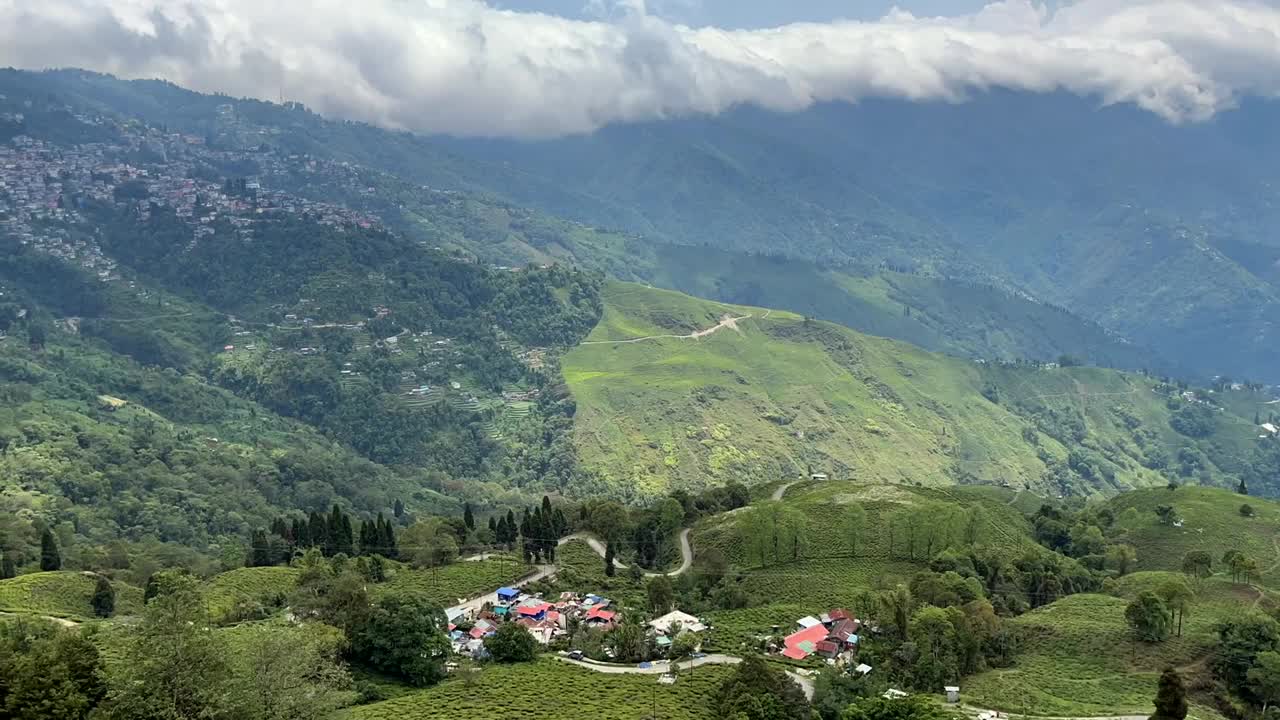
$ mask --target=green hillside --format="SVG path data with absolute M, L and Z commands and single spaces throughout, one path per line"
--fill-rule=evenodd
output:
M 1259 581 L 1268 587 L 1280 589 L 1280 503 L 1267 499 L 1243 496 L 1226 490 L 1197 487 L 1180 487 L 1175 490 L 1150 488 L 1123 494 L 1108 501 L 1107 505 L 1122 522 L 1127 531 L 1127 541 L 1136 547 L 1141 567 L 1154 570 L 1181 571 L 1183 556 L 1192 550 L 1204 550 L 1213 558 L 1216 572 L 1225 573 L 1227 568 L 1218 566 L 1225 551 L 1236 550 L 1255 560 L 1263 571 Z M 1181 519 L 1181 527 L 1161 524 L 1154 509 L 1162 505 L 1172 506 Z M 1239 509 L 1247 503 L 1252 509 L 1252 517 L 1243 517 Z
M 759 483 L 821 471 L 837 478 L 930 485 L 982 482 L 1038 489 L 1048 494 L 1105 492 L 1165 483 L 1154 448 L 1172 456 L 1181 440 L 1169 426 L 1169 399 L 1146 377 L 1096 369 L 972 364 L 789 313 L 711 302 L 631 284 L 613 283 L 604 288 L 604 317 L 584 342 L 563 357 L 563 372 L 577 405 L 574 436 L 584 465 L 599 473 L 606 486 L 623 495 L 650 496 L 674 487 L 695 488 L 735 480 Z M 1227 445 L 1252 442 L 1250 423 L 1222 414 L 1209 418 L 1205 433 Z M 1211 482 L 1229 483 L 1225 470 L 1206 460 L 1202 466 Z M 733 322 L 707 334 L 727 317 Z
M 62 618 L 77 621 L 92 618 L 94 614 L 91 603 L 97 579 L 93 573 L 68 571 L 28 573 L 11 579 L 0 580 L 0 613 L 32 614 Z M 114 611 L 125 616 L 136 611 L 142 606 L 142 590 L 118 581 L 112 583 L 116 594 Z

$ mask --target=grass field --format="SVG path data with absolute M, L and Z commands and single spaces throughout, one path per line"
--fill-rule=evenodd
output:
M 43 615 L 74 620 L 86 620 L 94 617 L 91 601 L 96 583 L 94 575 L 73 571 L 30 573 L 0 582 L 0 612 Z M 116 581 L 113 585 L 116 592 L 115 610 L 118 615 L 129 615 L 142 606 L 142 590 Z
M 1121 518 L 1131 507 L 1137 514 L 1126 539 L 1137 548 L 1139 568 L 1155 570 L 1180 570 L 1184 554 L 1193 550 L 1205 550 L 1213 557 L 1216 572 L 1226 572 L 1217 564 L 1225 551 L 1235 549 L 1255 559 L 1263 570 L 1260 582 L 1269 587 L 1280 588 L 1280 503 L 1266 499 L 1242 496 L 1231 491 L 1187 486 L 1174 490 L 1146 489 L 1120 495 L 1109 501 L 1108 506 Z M 1159 505 L 1172 505 L 1184 521 L 1181 528 L 1160 524 L 1154 510 Z M 1256 516 L 1247 519 L 1239 513 L 1240 506 L 1246 503 L 1253 507 Z
M 1068 416 L 1081 422 L 1083 436 L 1071 443 L 1106 459 L 1095 479 L 1075 479 L 1080 493 L 1110 493 L 1123 488 L 1164 484 L 1164 479 L 1141 463 L 1145 457 L 1134 436 L 1141 430 L 1160 443 L 1189 442 L 1168 428 L 1169 410 L 1144 377 L 1094 368 L 996 368 L 929 353 L 903 343 L 862 335 L 837 325 L 807 320 L 794 314 L 699 300 L 682 294 L 616 282 L 605 286 L 605 314 L 586 342 L 565 355 L 561 368 L 578 405 L 574 435 L 584 463 L 598 472 L 624 496 L 653 496 L 674 487 L 695 488 L 739 480 L 758 485 L 807 475 L 811 467 L 835 478 L 940 486 L 976 481 L 1032 488 L 1049 495 L 1062 492 L 1045 479 L 1046 460 L 1065 460 L 1068 448 L 1044 432 L 1026 435 L 1038 412 L 1056 422 Z M 1248 441 L 1254 430 L 1234 415 L 1213 439 L 1228 446 Z M 742 318 L 735 325 L 696 339 L 677 337 L 715 326 L 724 315 Z
M 390 594 L 417 594 L 445 607 L 452 605 L 460 600 L 491 592 L 499 587 L 516 581 L 530 573 L 530 569 L 513 556 L 503 556 L 499 558 L 473 562 L 457 562 L 437 569 L 418 570 L 403 566 L 398 567 L 385 582 L 368 586 L 373 599 Z
M 1122 578 L 1117 588 L 1122 597 L 1076 594 L 1012 620 L 1020 635 L 1021 651 L 1013 668 L 993 670 L 964 680 L 965 701 L 981 707 L 1020 712 L 1025 709 L 1035 714 L 1088 716 L 1151 712 L 1158 676 L 1167 664 L 1194 672 L 1206 672 L 1200 665 L 1214 646 L 1214 626 L 1227 617 L 1274 606 L 1271 599 L 1246 586 L 1235 586 L 1217 577 L 1202 583 L 1184 621 L 1183 635 L 1155 645 L 1134 641 L 1122 616 L 1130 598 L 1144 589 L 1151 589 L 1174 573 L 1144 572 Z M 1197 707 L 1191 717 L 1218 718 L 1212 711 Z
M 656 717 L 689 720 L 714 720 L 709 698 L 730 669 L 706 665 L 689 674 L 683 674 L 674 686 L 659 685 L 655 675 L 603 674 L 569 665 L 550 658 L 544 658 L 533 663 L 487 666 L 472 679 L 452 679 L 438 686 L 386 701 L 347 710 L 340 716 L 345 720 L 453 720 L 457 718 L 472 720 L 507 720 L 511 718 L 537 718 L 541 720 L 639 720 L 651 717 L 656 707 Z

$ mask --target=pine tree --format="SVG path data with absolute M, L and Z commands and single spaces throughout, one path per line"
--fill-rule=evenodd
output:
M 326 522 L 326 530 L 325 543 L 323 551 L 325 556 L 331 557 L 339 552 L 339 548 L 342 542 L 343 520 L 343 514 L 339 506 L 335 502 Z
M 394 517 L 399 518 L 403 517 L 405 510 L 404 504 L 400 499 L 396 499 L 394 503 L 393 511 Z
M 605 575 L 612 578 L 616 572 L 614 563 L 615 553 L 614 542 L 608 542 L 606 546 L 605 559 Z
M 509 509 L 506 515 L 506 521 L 508 530 L 506 537 L 506 543 L 509 545 L 515 542 L 519 526 L 516 524 L 516 520 L 513 511 Z
M 109 617 L 114 613 L 115 593 L 111 584 L 105 576 L 99 575 L 97 578 L 94 592 L 91 600 L 91 604 L 96 615 L 104 618 Z
M 568 530 L 568 521 L 561 508 L 555 508 L 553 521 L 554 525 L 554 533 L 557 540 L 565 535 Z
M 40 566 L 42 571 L 56 571 L 61 569 L 62 562 L 58 546 L 55 538 L 52 532 L 47 528 L 41 533 L 41 559 Z
M 353 529 L 350 516 L 343 513 L 341 517 L 338 539 L 338 544 L 336 550 L 337 554 L 344 554 L 349 557 L 354 554 Z
M 1236 490 L 1238 494 L 1246 495 L 1250 494 L 1245 480 L 1242 477 L 1239 482 Z
M 508 543 L 508 536 L 510 531 L 505 516 L 496 522 L 495 535 L 495 539 L 497 543 L 505 547 Z
M 17 576 L 17 571 L 16 564 L 11 554 L 5 553 L 0 561 L 0 580 L 9 579 L 13 578 Z
M 380 545 L 384 555 L 390 559 L 394 559 L 398 558 L 398 551 L 396 541 L 394 526 L 389 520 L 383 525 L 384 533 Z
M 246 564 L 247 567 L 265 567 L 273 564 L 272 552 L 268 540 L 267 533 L 262 530 L 255 530 L 252 535 L 250 552 Z
M 1188 704 L 1186 696 L 1186 691 L 1181 675 L 1172 667 L 1167 667 L 1160 676 L 1155 703 L 1156 712 L 1149 720 L 1184 720 L 1188 713 Z
M 309 539 L 305 546 L 308 548 L 312 547 L 323 548 L 328 534 L 324 515 L 314 511 L 309 516 L 307 535 Z
M 464 523 L 467 529 L 471 531 L 475 529 L 475 520 L 470 502 L 464 505 Z
M 494 516 L 490 516 L 488 520 L 488 525 L 489 529 L 494 535 L 495 541 L 499 541 L 499 538 L 497 536 L 497 522 Z

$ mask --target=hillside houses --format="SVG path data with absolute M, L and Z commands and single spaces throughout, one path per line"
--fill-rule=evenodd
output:
M 794 660 L 803 660 L 816 655 L 831 661 L 850 661 L 856 657 L 860 639 L 859 634 L 863 624 L 844 609 L 834 609 L 818 617 L 808 616 L 798 620 L 796 630 L 784 638 L 780 654 Z

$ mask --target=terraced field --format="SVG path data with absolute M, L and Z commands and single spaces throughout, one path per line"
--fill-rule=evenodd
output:
M 656 676 L 596 673 L 545 657 L 533 663 L 488 666 L 470 679 L 452 679 L 438 686 L 382 702 L 350 709 L 342 714 L 342 720 L 454 720 L 460 718 L 471 720 L 508 720 L 512 718 L 538 718 L 542 720 L 640 720 L 651 717 L 691 720 L 715 720 L 708 700 L 731 669 L 707 665 L 681 676 L 675 685 L 658 685 Z
M 241 602 L 249 601 L 267 604 L 278 596 L 286 596 L 292 590 L 301 571 L 295 567 L 268 567 L 241 568 L 218 574 L 204 583 L 202 589 L 210 616 L 216 620 L 225 616 Z
M 386 582 L 369 585 L 369 591 L 374 598 L 386 595 L 410 593 L 420 595 L 442 606 L 454 605 L 458 600 L 477 596 L 516 581 L 532 571 L 514 556 L 502 554 L 492 559 L 472 562 L 458 562 L 436 569 L 417 570 L 404 566 L 397 567 Z

